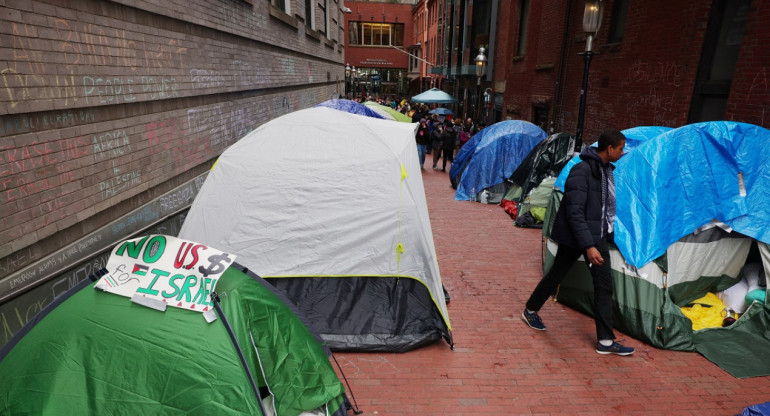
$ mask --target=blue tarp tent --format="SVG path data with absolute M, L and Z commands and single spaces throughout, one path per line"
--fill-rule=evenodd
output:
M 356 102 L 351 100 L 343 99 L 331 99 L 315 105 L 314 107 L 326 107 L 350 113 L 381 119 L 385 119 L 386 118 L 365 105 Z
M 654 126 L 639 126 L 624 130 L 622 132 L 626 137 L 626 142 L 625 153 L 637 147 L 649 139 L 657 136 L 673 129 L 672 127 Z M 562 170 L 555 183 L 554 186 L 562 191 L 569 172 L 574 165 L 580 161 L 580 157 L 576 155 L 573 159 L 568 162 Z M 594 142 L 592 146 L 597 146 L 598 142 Z
M 755 301 L 748 306 L 735 323 L 726 327 L 718 326 L 695 330 L 694 324 L 681 309 L 707 294 L 740 287 L 752 270 L 759 267 L 757 287 L 766 287 L 770 280 L 770 184 L 770 130 L 745 123 L 719 121 L 692 124 L 663 133 L 646 141 L 619 160 L 615 171 L 616 199 L 615 244 L 609 247 L 614 287 L 614 326 L 623 332 L 657 347 L 681 350 L 696 350 L 734 376 L 739 378 L 770 375 L 770 362 L 766 359 L 770 344 L 767 334 L 770 327 L 770 304 Z M 559 302 L 592 315 L 593 284 L 591 276 L 582 258 L 568 273 L 559 290 Z M 546 269 L 552 264 L 557 244 L 548 238 L 545 256 Z M 548 208 L 547 223 L 558 208 L 561 192 L 554 191 Z M 550 236 L 550 230 L 544 225 L 544 235 Z
M 615 226 L 615 242 L 628 263 L 640 267 L 663 254 L 670 245 L 714 219 L 721 221 L 740 233 L 766 243 L 770 243 L 770 170 L 770 130 L 744 123 L 719 121 L 692 124 L 658 135 L 619 160 L 615 172 L 617 215 Z
M 512 175 L 514 171 L 535 146 L 547 137 L 547 133 L 534 124 L 520 120 L 508 120 L 493 124 L 474 135 L 459 151 L 449 171 L 450 179 L 457 189 L 455 200 L 469 200 L 473 188 L 477 193 L 483 190 L 502 183 Z

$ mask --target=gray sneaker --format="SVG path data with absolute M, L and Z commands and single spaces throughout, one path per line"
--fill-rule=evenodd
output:
M 633 347 L 628 347 L 624 346 L 617 342 L 613 342 L 613 344 L 609 346 L 605 346 L 598 342 L 597 342 L 595 351 L 599 354 L 605 355 L 610 354 L 614 354 L 624 356 L 633 354 L 635 350 Z
M 537 312 L 530 313 L 525 309 L 522 314 L 522 318 L 528 326 L 536 330 L 545 331 L 546 328 L 542 321 Z

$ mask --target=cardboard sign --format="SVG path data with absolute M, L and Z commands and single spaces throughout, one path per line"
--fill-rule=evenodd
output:
M 131 298 L 141 296 L 163 302 L 170 306 L 201 312 L 205 312 L 212 308 L 210 296 L 223 272 L 235 261 L 235 256 L 198 243 L 163 235 L 151 235 L 119 243 L 114 249 L 107 263 L 107 274 L 98 281 L 95 288 Z

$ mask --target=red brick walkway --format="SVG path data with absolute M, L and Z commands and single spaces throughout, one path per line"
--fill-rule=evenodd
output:
M 452 297 L 448 307 L 455 343 L 454 351 L 443 341 L 405 353 L 335 353 L 336 358 L 351 386 L 353 395 L 365 415 L 603 415 L 736 415 L 746 406 L 770 401 L 770 377 L 737 380 L 697 353 L 660 350 L 617 332 L 618 337 L 637 350 L 634 355 L 627 357 L 597 355 L 593 350 L 595 327 L 591 318 L 557 303 L 548 302 L 540 312 L 549 330 L 542 332 L 531 330 L 518 318 L 524 303 L 541 276 L 541 230 L 516 228 L 508 215 L 498 206 L 456 201 L 446 173 L 427 168 L 423 176 L 442 280 Z

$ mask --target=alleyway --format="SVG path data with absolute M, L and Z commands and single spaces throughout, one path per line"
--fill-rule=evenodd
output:
M 694 415 L 738 415 L 746 406 L 770 401 L 770 377 L 736 379 L 697 353 L 662 350 L 647 345 L 618 332 L 618 338 L 637 350 L 631 357 L 597 355 L 593 349 L 595 327 L 592 319 L 557 303 L 548 302 L 540 313 L 549 330 L 541 332 L 528 329 L 519 317 L 523 304 L 541 276 L 541 230 L 516 228 L 508 215 L 498 206 L 456 201 L 446 173 L 431 170 L 427 161 L 423 177 L 442 279 L 452 298 L 448 306 L 455 344 L 454 352 L 443 341 L 403 354 L 377 353 L 339 353 L 335 356 L 351 386 L 353 395 L 364 415 Z

